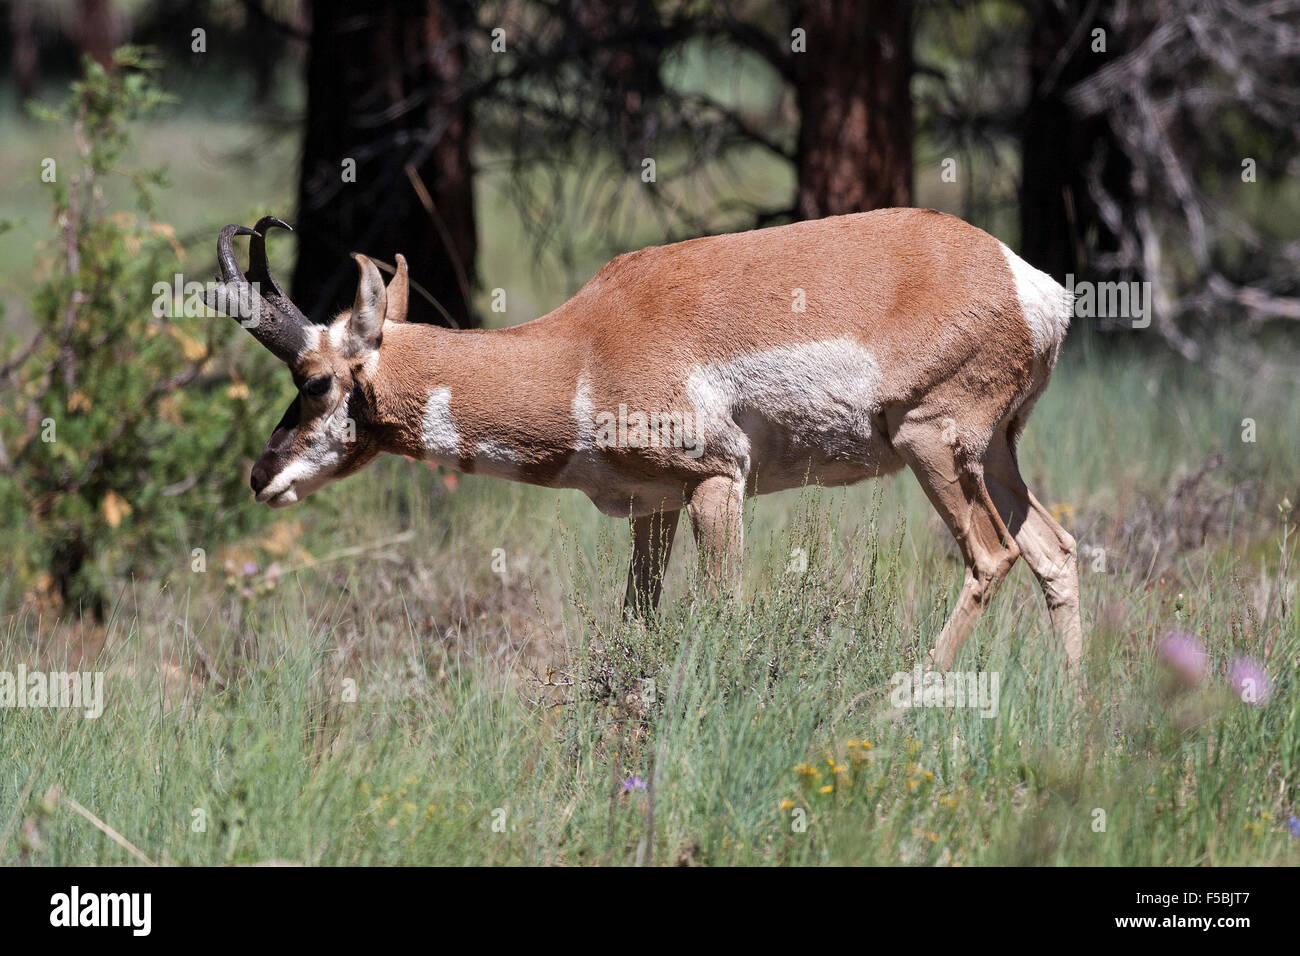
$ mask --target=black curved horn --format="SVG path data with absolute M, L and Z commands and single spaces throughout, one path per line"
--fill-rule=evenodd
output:
M 252 238 L 248 240 L 248 276 L 252 281 L 259 282 L 270 289 L 269 298 L 278 299 L 277 306 L 282 302 L 294 310 L 302 314 L 281 288 L 270 272 L 270 264 L 266 259 L 266 229 L 284 229 L 288 232 L 295 232 L 293 227 L 275 216 L 263 216 L 252 229 Z M 307 317 L 303 316 L 303 321 L 307 321 Z
M 230 224 L 220 230 L 218 241 L 218 259 L 223 281 L 235 281 L 242 276 L 232 246 L 233 237 L 237 235 L 254 236 L 254 231 L 240 225 Z
M 309 323 L 301 311 L 288 299 L 270 274 L 266 258 L 264 229 L 276 226 L 290 228 L 276 217 L 263 217 L 255 230 L 233 224 L 223 227 L 218 236 L 218 260 L 222 280 L 218 288 L 204 296 L 208 307 L 236 318 L 247 331 L 265 347 L 284 362 L 293 363 L 307 344 L 306 327 Z M 250 269 L 247 274 L 241 273 L 232 246 L 233 238 L 238 235 L 250 236 Z

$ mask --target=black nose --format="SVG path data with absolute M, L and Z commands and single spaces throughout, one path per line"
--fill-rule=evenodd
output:
M 270 473 L 259 463 L 253 467 L 250 478 L 250 485 L 255 495 L 260 494 L 270 481 Z

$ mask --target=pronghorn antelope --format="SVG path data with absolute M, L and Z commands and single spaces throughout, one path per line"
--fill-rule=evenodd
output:
M 1017 467 L 1015 442 L 1056 361 L 1072 309 L 1066 290 L 981 229 L 936 211 L 901 207 L 688 241 L 621 255 L 601 269 L 572 299 L 544 317 L 507 329 L 458 331 L 405 322 L 409 279 L 402 255 L 387 287 L 371 259 L 354 254 L 360 275 L 354 305 L 327 325 L 311 324 L 274 282 L 266 262 L 265 233 L 285 223 L 267 216 L 252 229 L 227 225 L 217 241 L 222 282 L 208 300 L 215 308 L 241 294 L 258 311 L 241 323 L 290 368 L 299 390 L 250 475 L 256 500 L 280 508 L 359 470 L 383 451 L 425 459 L 460 470 L 584 492 L 606 515 L 630 517 L 633 541 L 625 610 L 641 617 L 654 612 L 681 510 L 687 510 L 710 586 L 733 593 L 739 586 L 744 498 L 806 484 L 843 485 L 910 467 L 956 540 L 966 564 L 963 590 L 929 657 L 929 666 L 948 671 L 967 634 L 1018 557 L 1024 557 L 1039 580 L 1073 676 L 1078 673 L 1082 643 L 1074 541 L 1028 490 Z M 241 274 L 231 246 L 234 235 L 250 235 L 250 271 Z

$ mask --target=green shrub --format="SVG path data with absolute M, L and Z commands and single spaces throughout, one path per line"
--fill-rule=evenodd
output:
M 27 535 L 6 535 L 7 563 L 18 570 L 8 588 L 31 586 L 57 594 L 68 611 L 102 615 L 110 581 L 166 554 L 168 564 L 189 566 L 191 547 L 202 547 L 217 525 L 249 520 L 253 508 L 231 509 L 248 494 L 242 486 L 246 460 L 257 453 L 257 437 L 266 432 L 247 400 L 249 390 L 213 359 L 219 345 L 233 336 L 233 324 L 190 306 L 186 320 L 185 303 L 158 294 L 156 284 L 172 285 L 186 254 L 168 225 L 150 220 L 153 190 L 166 184 L 161 170 L 122 169 L 117 165 L 130 146 L 128 123 L 154 112 L 168 100 L 153 80 L 156 65 L 139 50 L 123 47 L 109 72 L 89 60 L 65 105 L 43 116 L 68 127 L 75 153 L 58 157 L 52 192 L 54 231 L 32 306 L 37 333 L 0 364 L 5 393 L 0 402 L 0 518 L 13 527 L 27 518 Z M 138 212 L 110 209 L 104 185 L 111 177 L 125 177 L 136 189 Z

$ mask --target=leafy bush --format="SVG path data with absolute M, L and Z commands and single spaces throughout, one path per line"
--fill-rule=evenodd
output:
M 166 185 L 162 171 L 117 168 L 130 143 L 127 123 L 154 112 L 169 99 L 154 82 L 155 63 L 138 49 L 122 48 L 109 72 L 90 60 L 63 107 L 43 112 L 44 118 L 68 126 L 75 148 L 75 159 L 58 158 L 52 191 L 54 234 L 32 305 L 37 334 L 0 364 L 4 413 L 0 423 L 0 518 L 14 526 L 28 513 L 27 535 L 6 535 L 9 561 L 19 574 L 8 586 L 32 586 L 61 600 L 67 610 L 102 616 L 108 581 L 166 553 L 173 564 L 189 566 L 191 547 L 201 547 L 220 522 L 228 527 L 257 513 L 247 506 L 230 514 L 233 503 L 247 499 L 242 477 L 265 429 L 249 405 L 247 387 L 213 358 L 219 344 L 233 336 L 233 323 L 157 292 L 156 283 L 173 284 L 186 254 L 169 225 L 150 220 L 153 190 Z M 116 175 L 134 185 L 139 213 L 110 210 L 104 183 Z

